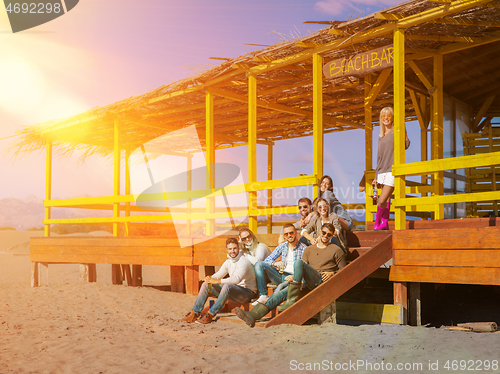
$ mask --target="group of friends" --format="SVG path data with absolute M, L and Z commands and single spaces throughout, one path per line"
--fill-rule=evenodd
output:
M 235 309 L 236 315 L 252 328 L 258 320 L 277 307 L 279 311 L 285 310 L 296 302 L 302 289 L 306 291 L 312 290 L 328 280 L 346 265 L 347 244 L 345 233 L 352 230 L 353 220 L 333 193 L 333 180 L 327 174 L 320 179 L 318 197 L 313 203 L 307 196 L 298 200 L 298 207 L 301 217 L 296 223 L 284 225 L 279 238 L 279 243 L 271 253 L 267 245 L 259 242 L 253 232 L 247 228 L 241 229 L 237 238 L 226 239 L 227 259 L 216 273 L 205 278 L 193 307 L 182 320 L 187 322 L 205 324 L 211 323 L 222 309 L 228 299 L 238 303 L 246 303 L 254 300 L 252 309 L 248 312 L 240 308 Z M 380 119 L 381 132 L 379 138 L 376 176 L 374 182 L 381 189 L 375 223 L 375 230 L 388 229 L 390 198 L 394 189 L 394 179 L 391 172 L 394 159 L 393 111 L 390 106 L 381 110 Z M 215 295 L 217 299 L 206 313 L 202 313 L 209 294 Z M 268 297 L 268 282 L 277 285 L 272 295 Z M 410 145 L 406 135 L 406 149 Z

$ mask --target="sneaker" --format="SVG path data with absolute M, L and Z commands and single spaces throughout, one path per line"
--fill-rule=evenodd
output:
M 261 295 L 257 300 L 252 303 L 253 306 L 254 304 L 254 306 L 260 303 L 263 304 L 267 303 L 266 302 L 269 298 L 269 296 L 265 295 Z
M 192 323 L 196 321 L 198 317 L 198 315 L 192 310 L 188 313 L 187 313 L 185 317 L 180 320 L 185 322 Z
M 208 324 L 212 322 L 213 318 L 213 316 L 209 313 L 203 313 L 200 318 L 196 320 L 196 323 L 203 324 Z

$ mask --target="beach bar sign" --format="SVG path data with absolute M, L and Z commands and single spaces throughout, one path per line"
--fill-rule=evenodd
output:
M 364 75 L 385 69 L 393 66 L 394 57 L 393 54 L 394 50 L 393 45 L 389 45 L 377 49 L 362 53 L 357 54 L 348 58 L 333 60 L 323 66 L 323 73 L 327 79 L 331 79 L 346 76 L 359 76 Z

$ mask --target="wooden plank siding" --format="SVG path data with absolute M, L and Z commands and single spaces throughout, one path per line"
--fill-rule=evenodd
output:
M 390 280 L 400 282 L 421 282 L 471 284 L 486 285 L 500 285 L 500 227 L 470 227 L 466 228 L 452 228 L 428 230 L 410 230 L 393 232 L 393 265 L 390 271 Z

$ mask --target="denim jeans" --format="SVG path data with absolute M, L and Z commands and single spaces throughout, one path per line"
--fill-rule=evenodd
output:
M 243 303 L 249 302 L 253 298 L 255 297 L 255 293 L 251 290 L 247 288 L 232 284 L 224 283 L 226 284 L 212 284 L 212 294 L 217 297 L 217 299 L 213 306 L 209 309 L 209 313 L 214 317 L 223 307 L 228 299 L 234 302 Z M 203 282 L 200 290 L 194 305 L 193 310 L 196 314 L 200 314 L 203 309 L 209 294 L 209 288 L 207 283 Z
M 270 264 L 263 261 L 258 261 L 255 265 L 254 269 L 257 282 L 258 291 L 259 295 L 268 295 L 267 285 L 268 281 L 274 284 L 278 285 L 283 282 L 286 276 L 292 274 L 286 273 L 280 274 L 279 271 Z
M 306 263 L 302 260 L 298 260 L 294 262 L 294 282 L 300 282 L 304 281 L 307 287 L 311 290 L 313 289 L 322 283 L 322 278 L 321 274 L 310 265 Z
M 301 260 L 296 260 L 294 263 L 294 282 L 300 282 L 304 281 L 307 287 L 311 290 L 319 286 L 322 282 L 322 278 L 320 273 L 308 264 Z M 270 298 L 266 301 L 265 305 L 271 310 L 275 308 L 287 299 L 288 293 L 288 286 L 279 290 L 277 289 Z

